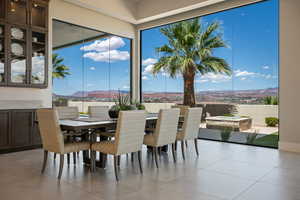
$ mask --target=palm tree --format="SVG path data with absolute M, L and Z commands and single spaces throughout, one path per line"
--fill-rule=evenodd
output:
M 161 33 L 167 37 L 169 43 L 155 49 L 161 55 L 162 55 L 154 66 L 152 72 L 155 75 L 163 71 L 169 74 L 170 78 L 175 78 L 179 75 L 182 75 L 184 82 L 184 99 L 183 104 L 191 106 L 195 105 L 196 101 L 195 99 L 194 84 L 196 74 L 199 73 L 203 75 L 210 72 L 215 73 L 221 73 L 229 75 L 231 74 L 231 70 L 227 62 L 221 58 L 213 56 L 213 51 L 218 48 L 227 47 L 226 43 L 222 38 L 222 34 L 218 32 L 220 26 L 220 22 L 214 22 L 206 26 L 200 23 L 198 18 L 189 20 L 170 25 L 160 29 Z
M 70 75 L 69 68 L 69 67 L 64 65 L 63 63 L 64 59 L 60 57 L 59 56 L 58 54 L 54 53 L 52 56 L 52 62 L 53 68 L 52 77 L 55 78 L 62 79 L 66 77 L 68 75 Z

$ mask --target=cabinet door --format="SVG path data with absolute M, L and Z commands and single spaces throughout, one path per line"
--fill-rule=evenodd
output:
M 11 129 L 11 137 L 12 146 L 15 147 L 23 147 L 30 146 L 31 144 L 31 134 L 33 123 L 32 118 L 33 120 L 33 111 L 31 110 L 13 110 L 11 114 L 11 125 L 10 123 Z
M 9 81 L 10 85 L 19 85 L 24 86 L 27 82 L 28 84 L 28 76 L 27 49 L 27 37 L 28 31 L 29 30 L 24 27 L 16 26 L 11 26 L 10 29 L 10 33 L 11 37 L 9 40 L 9 69 L 10 67 L 9 74 Z
M 12 23 L 16 23 L 21 25 L 25 25 L 27 23 L 28 15 L 28 4 L 26 4 L 30 1 L 26 0 L 8 0 L 8 21 Z
M 33 116 L 32 121 L 33 119 L 32 123 L 33 121 L 32 125 L 31 140 L 31 144 L 34 145 L 39 145 L 43 142 L 41 142 L 41 138 L 38 125 L 36 122 L 37 120 L 37 116 L 35 112 L 34 112 L 32 116 Z
M 7 148 L 9 145 L 9 134 L 10 136 L 9 127 L 9 111 L 0 111 L 0 149 L 5 148 Z
M 46 85 L 47 77 L 47 48 L 46 42 L 47 43 L 46 35 L 48 35 L 44 32 L 31 31 L 31 42 L 32 40 L 31 47 L 32 51 L 31 54 L 31 58 L 30 63 L 31 61 L 31 66 L 30 75 L 31 73 L 30 80 L 30 84 L 42 87 Z
M 5 36 L 7 31 L 7 27 L 4 24 L 0 23 L 0 85 L 5 85 L 7 81 L 5 80 L 7 80 L 6 76 L 7 72 L 6 59 L 6 54 L 7 50 Z

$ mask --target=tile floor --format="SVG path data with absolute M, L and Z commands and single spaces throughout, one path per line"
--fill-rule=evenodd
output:
M 116 184 L 112 163 L 112 158 L 109 158 L 107 169 L 98 169 L 95 173 L 91 174 L 88 167 L 83 166 L 82 163 L 72 164 L 64 169 L 62 180 L 58 182 L 56 178 L 58 170 L 58 162 L 53 161 L 51 154 L 45 174 L 40 174 L 43 153 L 41 149 L 0 155 L 0 199 L 7 200 L 33 200 L 37 199 L 46 200 L 105 200 L 115 200 L 119 199 L 126 200 L 181 200 L 185 199 L 192 200 L 218 200 L 222 199 L 245 200 L 300 200 L 300 154 L 280 152 L 275 149 L 271 149 L 233 144 L 199 140 L 200 157 L 196 157 L 192 143 L 189 146 L 186 162 L 182 161 L 180 152 L 178 152 L 178 163 L 174 165 L 171 155 L 163 154 L 160 158 L 160 169 L 156 169 L 150 154 L 144 149 L 143 160 L 144 174 L 140 175 L 136 161 L 132 166 L 130 158 L 122 157 L 121 164 L 120 182 Z

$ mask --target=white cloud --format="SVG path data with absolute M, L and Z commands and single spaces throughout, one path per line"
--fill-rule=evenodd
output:
M 234 73 L 235 76 L 238 77 L 252 76 L 256 74 L 257 73 L 251 72 L 249 72 L 245 70 L 246 71 L 242 71 L 238 69 L 239 70 L 235 70 Z
M 146 76 L 142 76 L 142 80 L 147 80 L 150 79 Z
M 96 67 L 90 67 L 90 70 L 96 70 Z
M 152 65 L 156 63 L 157 63 L 158 60 L 153 58 L 148 58 L 144 60 L 143 59 L 142 64 L 143 66 Z
M 97 40 L 91 44 L 86 46 L 81 47 L 80 49 L 84 51 L 95 51 L 99 52 L 108 51 L 114 50 L 122 47 L 126 44 L 125 43 L 122 38 L 115 36 L 112 37 L 104 40 Z
M 218 83 L 222 82 L 226 82 L 230 80 L 231 80 L 231 76 L 229 76 L 225 74 L 217 74 L 210 72 L 209 73 L 202 75 L 199 80 L 196 80 L 196 82 L 202 83 L 207 82 Z
M 268 66 L 262 66 L 262 68 L 266 70 L 271 68 Z
M 131 88 L 127 85 L 125 85 L 121 88 L 125 89 L 129 89 Z
M 92 59 L 92 60 L 96 61 L 109 62 L 124 61 L 129 59 L 130 57 L 130 56 L 129 52 L 125 51 L 113 50 L 112 51 L 98 52 L 88 52 L 83 55 L 83 57 Z
M 151 74 L 153 70 L 154 66 L 155 65 L 152 64 L 148 65 L 144 68 L 143 75 Z
M 241 81 L 248 79 L 245 77 L 241 77 L 240 80 L 243 80 Z

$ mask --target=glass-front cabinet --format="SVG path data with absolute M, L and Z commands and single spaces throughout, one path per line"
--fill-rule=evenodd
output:
M 27 83 L 27 74 L 27 63 L 26 59 L 27 55 L 27 30 L 24 28 L 19 28 L 13 25 L 10 29 L 10 38 L 9 42 L 10 46 L 9 45 L 10 52 L 9 52 L 10 76 L 9 82 L 13 84 L 23 84 Z
M 47 87 L 48 55 L 47 46 L 48 26 L 48 0 L 0 0 L 0 86 L 29 87 L 33 87 L 42 88 Z
M 44 84 L 46 79 L 45 74 L 46 65 L 47 61 L 45 55 L 47 54 L 46 47 L 46 33 L 36 32 L 32 32 L 32 45 L 31 64 L 31 84 Z
M 6 64 L 5 60 L 6 62 L 5 48 L 6 48 L 4 36 L 6 31 L 5 30 L 5 26 L 2 24 L 0 24 L 0 85 L 4 84 L 6 82 L 5 78 L 7 77 L 5 76 L 6 70 Z

